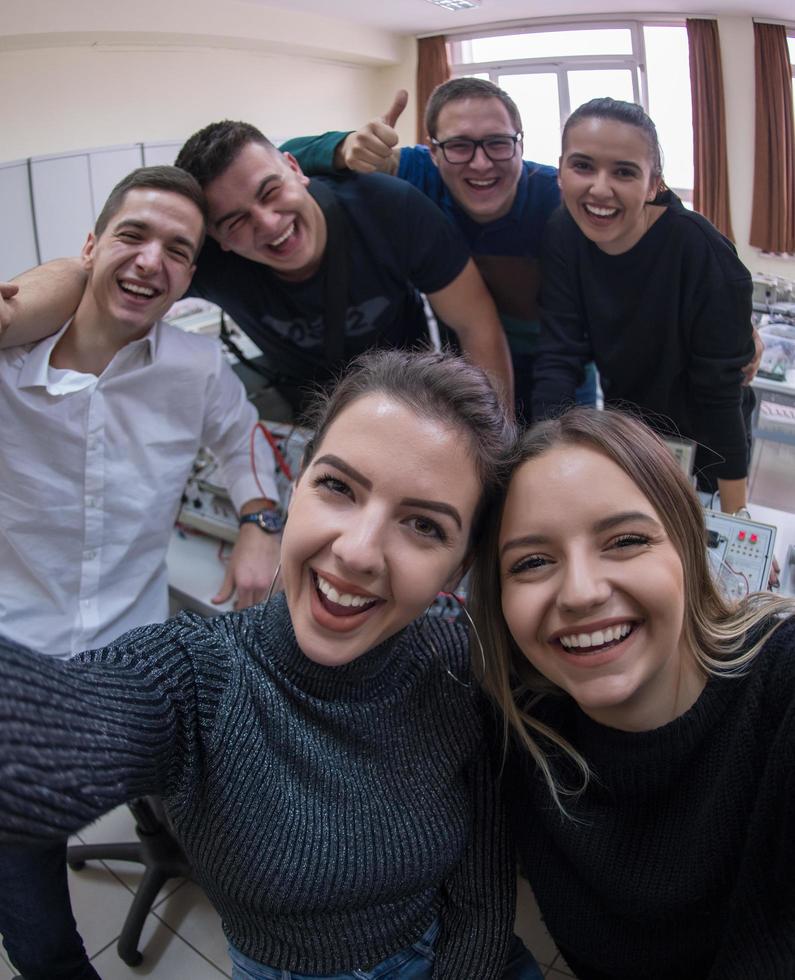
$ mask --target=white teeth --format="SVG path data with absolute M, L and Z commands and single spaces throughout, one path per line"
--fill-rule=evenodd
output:
M 609 217 L 618 213 L 618 208 L 613 208 L 599 207 L 588 204 L 585 204 L 584 207 L 587 212 L 600 217 Z
M 632 628 L 631 623 L 623 623 L 590 633 L 573 634 L 560 637 L 561 644 L 567 649 L 576 648 L 582 649 L 584 648 L 599 647 L 623 638 L 628 635 Z
M 123 290 L 149 298 L 153 297 L 155 294 L 155 289 L 124 281 L 120 281 L 119 285 Z
M 295 222 L 292 222 L 282 236 L 269 243 L 271 247 L 278 247 L 281 245 L 291 236 L 295 229 Z
M 472 185 L 478 187 L 487 187 L 491 186 L 496 183 L 496 179 L 484 180 L 476 180 L 470 178 L 468 182 Z
M 316 573 L 317 588 L 332 602 L 339 605 L 360 608 L 374 603 L 377 599 L 352 594 L 340 593 L 328 582 L 322 578 L 319 574 Z

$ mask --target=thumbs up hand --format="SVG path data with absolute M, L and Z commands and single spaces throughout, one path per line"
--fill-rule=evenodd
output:
M 384 115 L 371 120 L 358 130 L 348 135 L 338 147 L 335 157 L 335 163 L 340 169 L 345 168 L 361 173 L 369 173 L 377 171 L 393 173 L 397 170 L 398 145 L 399 138 L 394 126 L 408 103 L 408 91 L 400 89 L 397 93 L 390 107 Z

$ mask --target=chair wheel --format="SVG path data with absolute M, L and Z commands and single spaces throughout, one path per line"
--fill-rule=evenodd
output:
M 126 965 L 133 967 L 140 965 L 143 960 L 143 956 L 141 952 L 136 950 L 136 951 L 128 956 L 122 958 Z
M 82 870 L 85 866 L 85 861 L 79 860 L 69 861 L 67 863 L 69 868 L 76 871 Z

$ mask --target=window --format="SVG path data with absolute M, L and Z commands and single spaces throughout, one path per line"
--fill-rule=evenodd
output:
M 684 23 L 611 22 L 540 26 L 482 37 L 469 35 L 449 37 L 453 74 L 488 78 L 509 93 L 519 108 L 525 128 L 524 157 L 542 163 L 558 165 L 561 129 L 571 111 L 593 97 L 606 96 L 642 104 L 655 122 L 663 151 L 666 181 L 687 202 L 692 201 L 693 171 L 693 151 L 688 42 Z
M 787 40 L 789 52 L 789 57 L 791 65 L 791 72 L 793 79 L 793 96 L 794 108 L 795 106 L 795 29 L 787 32 Z

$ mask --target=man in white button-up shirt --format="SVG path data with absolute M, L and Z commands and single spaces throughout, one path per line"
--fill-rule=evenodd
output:
M 186 291 L 205 232 L 204 196 L 193 178 L 173 167 L 136 170 L 113 191 L 81 253 L 89 283 L 74 317 L 55 335 L 35 345 L 0 351 L 0 635 L 45 654 L 65 656 L 109 642 L 131 627 L 164 619 L 168 614 L 166 552 L 184 486 L 199 447 L 208 446 L 218 457 L 232 501 L 241 514 L 272 508 L 277 498 L 271 451 L 263 448 L 254 474 L 248 445 L 257 414 L 214 340 L 184 333 L 159 318 Z M 69 908 L 64 843 L 49 849 L 0 845 L 0 931 L 13 962 L 27 980 L 95 980 Z M 261 600 L 277 569 L 280 538 L 249 522 L 242 527 L 218 598 L 228 598 L 236 587 L 239 606 Z

